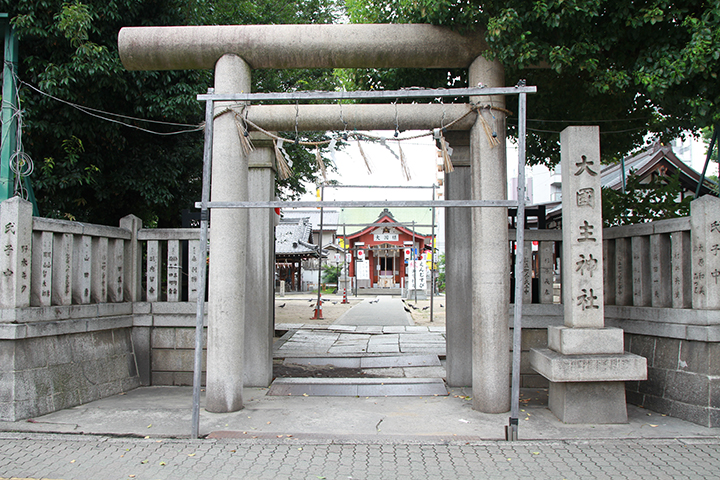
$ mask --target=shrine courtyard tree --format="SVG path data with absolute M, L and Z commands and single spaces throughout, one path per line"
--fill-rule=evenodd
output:
M 506 67 L 506 82 L 509 86 L 521 78 L 539 87 L 528 107 L 529 128 L 528 153 L 530 162 L 554 164 L 559 160 L 559 132 L 569 125 L 600 124 L 603 161 L 612 163 L 641 144 L 648 133 L 668 141 L 687 131 L 696 132 L 719 121 L 720 84 L 717 77 L 720 70 L 720 4 L 698 0 L 630 2 L 619 0 L 558 0 L 536 1 L 512 0 L 347 0 L 349 15 L 353 22 L 433 23 L 459 30 L 486 29 L 486 39 L 493 55 Z M 355 80 L 361 84 L 381 84 L 393 89 L 400 78 L 406 85 L 423 85 L 424 74 L 404 71 L 379 72 L 371 71 Z M 463 72 L 436 72 L 434 81 L 462 83 L 465 79 Z M 510 117 L 508 126 L 515 128 Z
M 279 4 L 268 0 L 239 2 L 202 0 L 154 2 L 79 0 L 71 2 L 56 0 L 0 0 L 0 11 L 8 13 L 20 41 L 19 79 L 27 84 L 19 84 L 23 119 L 23 144 L 36 165 L 31 178 L 42 216 L 73 219 L 95 223 L 116 225 L 119 218 L 131 213 L 140 216 L 146 225 L 179 226 L 181 209 L 192 207 L 200 197 L 203 138 L 202 130 L 176 135 L 167 133 L 201 126 L 205 107 L 194 98 L 213 84 L 210 71 L 129 72 L 121 65 L 117 51 L 117 34 L 121 27 L 131 25 L 184 25 L 235 23 L 329 23 L 334 17 L 332 3 L 325 0 L 301 0 Z M 283 91 L 291 89 L 328 89 L 333 79 L 331 71 L 282 72 L 259 72 L 254 81 L 256 91 Z M 302 181 L 315 181 L 314 155 L 295 145 L 288 145 L 288 151 L 293 156 L 295 176 L 278 184 L 287 197 L 302 190 Z M 141 121 L 113 118 L 159 134 L 155 134 L 99 119 L 39 92 L 30 85 L 58 98 L 89 108 L 147 120 Z M 157 124 L 152 121 L 176 123 L 190 126 Z

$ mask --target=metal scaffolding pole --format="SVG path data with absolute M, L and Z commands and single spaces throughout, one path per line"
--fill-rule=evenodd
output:
M 432 222 L 431 245 L 431 258 L 430 283 L 431 287 L 430 292 L 430 322 L 434 322 L 434 304 L 435 282 L 435 219 L 435 207 L 432 207 Z M 436 185 L 432 185 L 432 196 L 433 202 L 435 199 Z
M 323 208 L 320 206 L 320 229 L 318 243 L 318 297 L 314 313 L 313 319 L 323 319 L 322 312 L 322 296 L 321 298 L 322 290 L 322 264 L 323 220 Z M 320 185 L 320 197 L 321 203 L 324 199 L 324 185 Z
M 214 103 L 211 99 L 206 102 L 203 162 L 203 169 L 200 244 L 200 254 L 198 268 L 199 279 L 197 297 L 195 343 L 193 377 L 193 404 L 192 415 L 191 438 L 199 438 L 199 425 L 200 393 L 202 377 L 202 352 L 204 340 L 205 295 L 206 289 L 207 253 L 209 210 L 207 206 L 210 196 L 210 183 L 212 159 L 213 133 L 213 117 Z M 212 93 L 214 89 L 207 90 Z
M 521 361 L 522 329 L 522 274 L 524 262 L 525 192 L 525 163 L 526 145 L 525 141 L 526 127 L 526 94 L 519 94 L 518 159 L 518 203 L 517 210 L 515 276 L 515 286 L 513 333 L 513 344 L 511 390 L 511 413 L 509 424 L 506 428 L 506 440 L 511 441 L 518 440 L 520 372 Z

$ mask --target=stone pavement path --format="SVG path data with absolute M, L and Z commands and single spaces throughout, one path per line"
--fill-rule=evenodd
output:
M 444 356 L 446 351 L 445 327 L 407 326 L 374 326 L 324 325 L 314 326 L 297 324 L 278 324 L 275 329 L 288 332 L 274 345 L 274 355 L 277 359 L 292 356 L 352 356 L 370 354 L 430 354 Z
M 467 479 L 471 478 L 594 479 L 720 479 L 720 440 L 716 438 L 698 440 L 654 439 L 575 441 L 466 442 L 448 443 L 418 442 L 301 440 L 290 438 L 267 440 L 167 440 L 70 435 L 24 434 L 1 433 L 0 441 L 0 478 L 93 479 L 214 479 L 237 478 L 268 479 Z

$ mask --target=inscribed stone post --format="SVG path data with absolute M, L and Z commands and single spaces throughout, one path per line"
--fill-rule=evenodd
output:
M 108 296 L 108 265 L 109 241 L 107 237 L 94 237 L 92 240 L 92 258 L 91 275 L 92 283 L 91 298 L 94 303 L 106 303 Z
M 188 269 L 189 273 L 188 278 L 188 302 L 197 302 L 199 276 L 199 266 L 200 244 L 200 240 L 190 240 L 188 243 Z
M 565 325 L 569 327 L 579 327 L 602 328 L 604 324 L 602 223 L 600 169 L 599 128 L 595 126 L 566 127 L 561 133 L 563 238 L 563 297 Z
M 652 292 L 651 305 L 655 307 L 669 308 L 672 304 L 672 286 L 671 281 L 672 273 L 671 250 L 671 241 L 670 234 L 663 233 L 650 236 L 650 247 Z
M 125 241 L 121 239 L 116 239 L 109 242 L 108 259 L 108 298 L 110 302 L 123 302 L 124 268 L 124 245 Z
M 53 232 L 34 232 L 33 237 L 32 260 L 32 297 L 31 301 L 33 306 L 51 306 L 52 269 L 53 245 Z
M 692 251 L 692 274 L 693 284 L 692 305 L 694 309 L 720 309 L 720 199 L 709 195 L 705 195 L 691 203 Z
M 74 237 L 73 256 L 73 270 L 72 295 L 73 303 L 78 304 L 89 304 L 91 299 L 90 291 L 92 283 L 92 237 L 85 235 L 78 235 Z
M 692 302 L 692 275 L 691 268 L 692 262 L 691 249 L 691 232 L 683 231 L 671 233 L 672 269 L 672 308 L 691 308 Z
M 52 304 L 57 305 L 70 305 L 72 302 L 72 272 L 74 235 L 66 233 L 61 233 L 54 236 L 53 253 L 53 263 Z
M 532 242 L 528 240 L 524 242 L 524 252 L 522 278 L 522 304 L 532 304 L 532 280 L 533 276 L 532 255 Z
M 159 276 L 160 272 L 159 249 L 159 242 L 156 240 L 147 241 L 147 255 L 146 278 L 146 298 L 148 302 L 157 302 L 159 297 L 160 280 Z
M 180 246 L 179 240 L 168 240 L 167 255 L 167 302 L 178 302 L 180 299 L 180 275 L 179 275 L 181 267 Z
M 2 250 L 0 254 L 0 307 L 7 308 L 26 307 L 30 305 L 31 283 L 31 276 L 32 204 L 17 196 L 0 203 L 0 243 Z
M 540 265 L 539 285 L 540 291 L 539 296 L 541 304 L 552 304 L 554 299 L 554 265 L 553 260 L 554 246 L 553 242 L 545 241 L 541 241 L 539 245 Z
M 138 233 L 142 226 L 142 220 L 134 215 L 127 215 L 120 220 L 120 227 L 131 233 L 131 240 L 124 242 L 123 264 L 123 268 L 120 272 L 123 277 L 123 292 L 124 300 L 134 302 L 141 301 L 142 297 L 141 285 L 142 259 L 142 254 L 141 243 L 138 239 Z
M 632 283 L 631 252 L 631 242 L 629 238 L 623 237 L 614 239 L 615 279 L 615 305 L 632 305 L 632 296 L 633 298 Z
M 650 241 L 648 236 L 633 236 L 631 240 L 632 266 L 633 306 L 650 306 L 651 302 L 651 274 L 649 250 L 650 248 Z
M 604 291 L 606 303 L 610 305 L 616 305 L 616 290 L 617 278 L 613 269 L 615 262 L 616 252 L 615 239 L 605 239 L 603 242 L 603 265 Z

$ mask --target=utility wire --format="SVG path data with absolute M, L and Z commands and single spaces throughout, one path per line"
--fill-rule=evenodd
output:
M 148 133 L 163 136 L 169 136 L 200 131 L 204 129 L 204 125 L 197 125 L 167 122 L 132 117 L 82 106 L 57 97 L 43 91 L 33 85 L 19 79 L 16 80 L 19 84 L 24 85 L 40 94 L 58 102 L 65 104 L 82 112 L 90 116 L 103 120 L 139 130 Z M 134 125 L 104 116 L 104 115 L 113 116 L 124 119 L 172 126 L 191 127 L 187 129 L 171 132 L 159 132 Z

